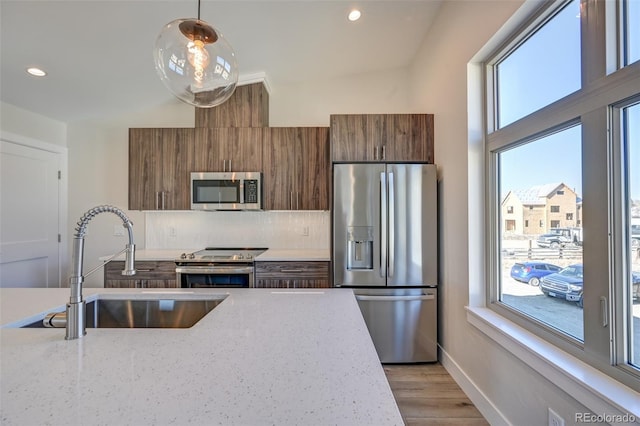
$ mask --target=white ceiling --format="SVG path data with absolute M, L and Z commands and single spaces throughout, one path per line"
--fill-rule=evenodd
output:
M 173 99 L 158 78 L 154 69 L 152 51 L 155 39 L 163 26 L 174 19 L 196 17 L 198 0 L 172 0 L 104 1 L 78 0 L 64 1 L 0 0 L 0 101 L 65 122 L 145 109 Z M 423 40 L 442 0 L 356 0 L 222 1 L 202 0 L 201 18 L 223 33 L 235 50 L 240 70 L 240 81 L 247 81 L 256 75 L 265 75 L 273 93 L 277 92 L 278 86 L 295 82 L 307 82 L 388 69 L 404 68 L 410 64 Z M 28 66 L 38 66 L 49 72 L 45 78 L 37 79 L 24 72 Z M 362 18 L 353 24 L 346 19 L 347 14 L 355 5 L 362 11 Z

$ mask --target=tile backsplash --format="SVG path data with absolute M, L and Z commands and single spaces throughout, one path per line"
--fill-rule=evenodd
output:
M 247 211 L 225 212 L 175 211 L 169 212 L 145 212 L 146 249 L 197 249 L 207 247 L 264 247 L 276 249 L 328 249 L 330 245 L 330 213 L 326 211 L 273 211 L 251 212 Z

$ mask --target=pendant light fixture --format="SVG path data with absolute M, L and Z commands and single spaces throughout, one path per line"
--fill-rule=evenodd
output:
M 200 20 L 200 0 L 198 0 L 198 18 L 176 19 L 164 26 L 157 38 L 154 50 L 155 67 L 161 80 L 170 91 L 181 100 L 196 107 L 207 108 L 214 107 L 223 103 L 233 94 L 238 80 L 238 68 L 234 52 L 231 46 L 220 33 L 205 21 Z

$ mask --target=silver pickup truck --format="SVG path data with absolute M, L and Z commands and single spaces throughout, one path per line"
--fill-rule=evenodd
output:
M 543 234 L 538 237 L 536 241 L 537 246 L 543 248 L 552 248 L 554 249 L 567 246 L 572 244 L 580 246 L 582 245 L 582 228 L 553 228 L 550 233 Z

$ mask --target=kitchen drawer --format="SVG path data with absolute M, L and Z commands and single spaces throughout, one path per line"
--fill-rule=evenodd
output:
M 323 279 L 329 277 L 329 262 L 319 262 L 315 261 L 299 262 L 255 262 L 255 270 L 256 276 L 265 279 L 301 278 L 310 279 Z
M 171 261 L 135 261 L 136 274 L 132 276 L 123 276 L 121 273 L 124 268 L 124 261 L 114 261 L 106 264 L 104 274 L 104 284 L 105 288 L 176 288 L 176 283 L 175 262 Z
M 257 288 L 326 288 L 330 287 L 329 271 L 329 262 L 324 262 L 313 261 L 309 262 L 255 262 L 255 282 L 254 286 Z
M 163 280 L 170 279 L 175 279 L 175 262 L 171 261 L 136 261 L 135 264 L 136 274 L 129 278 L 134 279 Z M 121 279 L 126 278 L 120 274 L 124 268 L 124 261 L 114 261 L 107 264 L 105 268 L 105 279 Z

